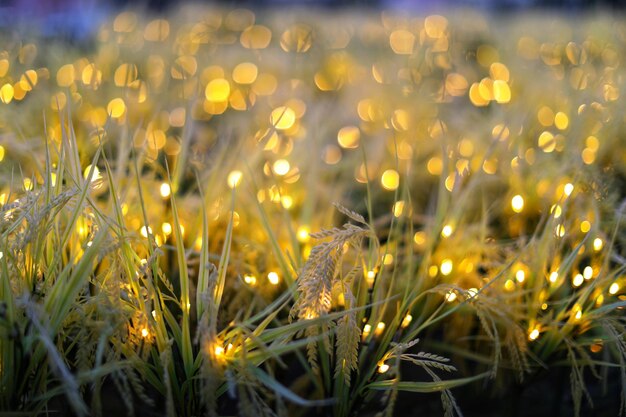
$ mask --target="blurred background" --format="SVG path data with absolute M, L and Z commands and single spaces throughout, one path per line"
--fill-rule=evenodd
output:
M 345 8 L 370 8 L 390 10 L 410 10 L 417 13 L 450 8 L 467 8 L 478 9 L 486 12 L 509 13 L 550 9 L 554 12 L 571 14 L 594 11 L 623 10 L 626 6 L 626 0 L 246 0 L 221 0 L 223 1 L 201 2 L 229 7 L 245 6 L 251 8 L 261 7 L 280 8 L 292 7 Z M 140 1 L 124 0 L 0 0 L 0 31 L 17 21 L 37 25 L 42 32 L 57 36 L 63 34 L 78 37 L 88 34 L 111 12 L 131 6 L 142 6 L 153 12 L 162 12 L 172 7 L 180 6 L 181 2 L 176 0 L 144 0 Z

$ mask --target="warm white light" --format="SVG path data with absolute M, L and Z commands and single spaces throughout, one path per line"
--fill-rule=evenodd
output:
M 276 285 L 279 283 L 280 279 L 277 273 L 272 271 L 273 272 L 268 273 L 268 277 L 267 275 L 269 281 L 272 285 Z
M 453 262 L 449 259 L 445 259 L 441 262 L 440 269 L 441 273 L 445 276 L 449 275 L 452 271 L 453 267 Z
M 385 364 L 386 363 L 381 363 L 378 368 L 378 372 L 382 374 L 387 372 L 389 369 L 389 365 Z
M 601 238 L 595 238 L 593 242 L 593 247 L 595 251 L 600 251 L 603 247 L 603 242 Z
M 453 302 L 457 297 L 456 293 L 452 291 L 451 291 L 446 294 L 445 298 L 447 302 Z
M 171 188 L 169 184 L 167 183 L 162 183 L 160 187 L 160 193 L 161 197 L 166 198 L 170 196 L 171 192 Z
M 242 177 L 243 176 L 242 172 L 238 170 L 235 170 L 230 172 L 227 178 L 227 181 L 228 185 L 231 189 L 236 187 L 241 183 Z
M 514 212 L 519 213 L 523 210 L 524 206 L 524 200 L 522 196 L 520 195 L 516 195 L 512 198 L 511 202 L 511 206 Z
M 286 175 L 289 172 L 290 168 L 290 164 L 287 160 L 283 159 L 278 159 L 280 160 L 275 161 L 273 165 L 273 170 L 277 175 L 282 176 Z
M 304 225 L 297 228 L 297 238 L 299 242 L 304 243 L 309 241 L 310 239 L 310 227 Z
M 576 274 L 573 279 L 572 282 L 573 286 L 575 287 L 579 287 L 584 282 L 584 278 L 582 274 Z
M 369 324 L 365 324 L 362 334 L 363 338 L 366 338 L 371 332 L 371 325 Z

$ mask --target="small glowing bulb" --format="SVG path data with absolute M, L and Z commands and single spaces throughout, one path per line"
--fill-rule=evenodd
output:
M 289 172 L 290 168 L 290 164 L 287 160 L 283 159 L 278 159 L 280 160 L 275 161 L 273 165 L 273 169 L 274 173 L 280 176 L 284 176 L 285 175 Z
M 395 202 L 392 209 L 394 216 L 394 217 L 399 218 L 402 214 L 404 210 L 405 204 L 406 203 L 402 200 L 398 200 L 400 201 Z
M 310 239 L 310 229 L 308 226 L 304 225 L 297 228 L 297 238 L 299 242 L 304 243 L 308 242 Z
M 476 288 L 469 288 L 467 291 L 469 297 L 472 298 L 476 297 L 478 293 L 478 289 Z
M 384 321 L 383 323 L 382 321 L 378 323 L 376 327 L 375 334 L 378 335 L 382 334 L 385 328 L 386 327 Z
M 149 334 L 149 333 L 148 329 L 144 328 L 143 327 L 141 331 L 141 335 L 143 338 L 147 338 Z
M 368 285 L 371 286 L 373 285 L 376 275 L 375 271 L 371 270 L 370 269 L 367 273 L 366 278 Z
M 140 230 L 140 234 L 145 238 L 149 237 L 148 236 L 148 234 L 152 234 L 152 230 L 151 227 L 142 226 L 142 227 Z
M 273 110 L 270 116 L 270 123 L 278 130 L 286 130 L 292 127 L 296 120 L 296 115 L 293 109 L 289 107 L 285 106 L 280 106 Z
M 541 306 L 542 311 L 543 310 L 547 310 L 548 306 L 548 304 L 547 303 L 543 303 Z
M 566 183 L 564 187 L 564 192 L 565 196 L 570 196 L 574 189 L 574 188 L 573 184 L 569 183 Z
M 582 274 L 576 274 L 573 279 L 572 282 L 573 286 L 575 287 L 579 287 L 584 282 L 584 278 Z
M 593 242 L 593 247 L 595 251 L 600 251 L 603 247 L 603 242 L 601 238 L 595 238 Z
M 215 356 L 219 357 L 223 355 L 224 355 L 224 348 L 222 346 L 218 345 L 214 347 L 214 350 Z
M 93 166 L 93 171 L 92 175 L 91 180 L 92 183 L 102 179 L 102 177 L 99 170 L 97 166 Z M 85 179 L 88 179 L 92 169 L 92 165 L 90 163 L 85 169 L 83 173 Z
M 523 283 L 525 280 L 525 274 L 524 270 L 520 269 L 516 272 L 515 276 L 516 280 L 520 283 Z
M 269 282 L 273 285 L 277 285 L 279 283 L 280 279 L 277 273 L 272 271 L 273 272 L 269 272 L 267 277 L 268 277 Z
M 282 196 L 280 201 L 282 206 L 286 209 L 290 209 L 293 205 L 293 199 L 291 196 L 285 195 L 286 196 Z
M 553 271 L 549 276 L 549 281 L 553 283 L 557 281 L 558 277 L 558 273 L 557 271 Z
M 590 231 L 591 227 L 591 223 L 588 221 L 587 220 L 583 220 L 580 225 L 580 229 L 582 233 L 586 233 Z
M 560 238 L 561 236 L 562 238 L 565 234 L 565 227 L 561 224 L 560 224 L 555 227 L 555 235 Z
M 431 265 L 428 270 L 428 273 L 430 277 L 434 278 L 437 274 L 439 270 L 440 269 L 436 266 L 438 265 Z
M 162 198 L 168 198 L 171 194 L 171 188 L 169 184 L 164 182 L 164 183 L 161 184 L 160 189 L 160 194 Z
M 609 289 L 609 294 L 614 295 L 619 291 L 619 284 L 617 283 L 612 283 Z
M 579 308 L 579 311 L 578 309 L 575 315 L 575 319 L 577 320 L 580 320 L 582 316 L 582 312 Z
M 404 328 L 408 327 L 410 324 L 412 320 L 412 316 L 409 314 L 407 314 L 404 318 L 401 324 L 401 327 Z
M 512 198 L 511 202 L 511 206 L 514 212 L 519 213 L 521 213 L 524 207 L 524 200 L 522 196 L 520 195 L 516 195 Z
M 243 175 L 244 174 L 240 171 L 238 170 L 234 170 L 229 173 L 227 180 L 228 185 L 231 189 L 237 187 L 241 182 Z
M 244 282 L 251 286 L 254 286 L 256 283 L 256 277 L 252 275 L 245 275 L 244 278 Z
M 441 273 L 445 276 L 449 275 L 452 271 L 453 267 L 453 262 L 449 259 L 445 259 L 441 262 L 440 269 Z
M 450 236 L 453 232 L 453 229 L 451 225 L 445 225 L 443 228 L 441 233 L 442 237 L 446 238 Z
M 29 191 L 33 189 L 33 183 L 31 179 L 29 178 L 24 178 L 23 183 L 24 190 Z
M 604 297 L 601 293 L 596 299 L 596 304 L 597 306 L 601 306 L 603 304 L 604 300 Z
M 389 369 L 389 365 L 388 365 L 385 363 L 381 363 L 378 368 L 378 372 L 382 374 L 387 372 Z
M 447 302 L 453 302 L 457 297 L 456 293 L 452 291 L 451 291 L 446 294 L 445 298 Z
M 515 282 L 509 279 L 505 281 L 504 288 L 508 291 L 513 291 L 515 288 Z
M 414 242 L 419 246 L 421 246 L 425 244 L 426 240 L 426 234 L 422 231 L 418 231 L 420 232 L 416 232 L 413 238 Z
M 172 227 L 170 223 L 166 222 L 164 222 L 161 227 L 162 231 L 165 235 L 170 235 L 172 232 Z
M 384 171 L 381 177 L 381 184 L 384 189 L 391 191 L 398 189 L 400 178 L 398 172 L 392 169 L 388 170 Z
M 371 332 L 371 325 L 369 324 L 365 324 L 362 334 L 363 338 L 366 338 Z
M 539 330 L 536 328 L 530 332 L 528 337 L 530 341 L 536 340 L 538 338 L 539 334 Z
M 593 276 L 593 268 L 590 266 L 586 266 L 583 271 L 583 276 L 585 280 L 588 280 L 592 278 Z

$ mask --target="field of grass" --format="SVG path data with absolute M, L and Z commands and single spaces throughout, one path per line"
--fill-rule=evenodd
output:
M 255 11 L 182 7 L 161 18 L 137 10 L 119 13 L 84 40 L 38 34 L 36 26 L 7 28 L 0 35 L 0 416 L 42 415 L 241 416 L 347 416 L 437 415 L 516 416 L 626 416 L 626 220 L 626 23 L 617 16 L 484 15 L 469 11 L 427 16 L 388 13 Z

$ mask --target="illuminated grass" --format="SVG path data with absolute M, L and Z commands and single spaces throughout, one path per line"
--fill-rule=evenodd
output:
M 110 390 L 116 389 L 130 415 L 156 410 L 168 416 L 310 414 L 354 415 L 367 411 L 396 412 L 400 393 L 440 392 L 444 414 L 457 415 L 464 409 L 451 392 L 512 391 L 562 369 L 568 375 L 575 413 L 585 412 L 588 377 L 609 375 L 621 388 L 623 414 L 626 389 L 624 214 L 625 149 L 623 143 L 624 29 L 620 22 L 600 17 L 547 24 L 540 15 L 494 23 L 479 15 L 410 17 L 385 14 L 328 16 L 185 8 L 165 20 L 127 11 L 112 18 L 85 45 L 72 46 L 55 39 L 14 42 L 0 56 L 0 410 L 97 415 L 108 413 Z

